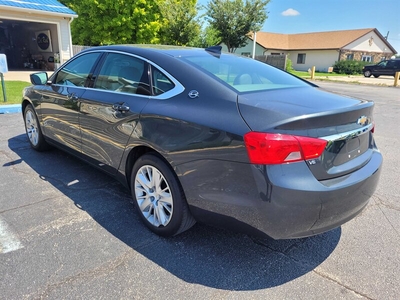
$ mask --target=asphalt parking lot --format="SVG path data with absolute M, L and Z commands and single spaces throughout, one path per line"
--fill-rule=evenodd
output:
M 399 130 L 400 102 L 400 89 L 392 87 L 353 85 L 338 83 L 317 82 L 323 89 L 375 102 L 375 139 L 384 157 L 384 162 L 380 184 L 366 209 L 353 220 L 334 230 L 311 238 L 276 241 L 259 239 L 198 224 L 184 234 L 168 239 L 155 236 L 142 225 L 132 206 L 129 193 L 118 182 L 57 149 L 41 153 L 32 151 L 25 135 L 22 117 L 19 113 L 0 115 L 0 216 L 0 299 L 261 299 L 400 299 L 400 137 Z

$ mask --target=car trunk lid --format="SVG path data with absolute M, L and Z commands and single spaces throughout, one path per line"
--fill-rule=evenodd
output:
M 372 116 L 373 108 L 373 103 L 349 98 L 323 92 L 315 88 L 308 87 L 268 91 L 261 93 L 253 93 L 238 95 L 238 105 L 241 115 L 252 131 L 275 133 L 312 137 L 326 140 L 327 144 L 323 153 L 320 157 L 307 160 L 307 164 L 314 175 L 319 180 L 330 179 L 348 174 L 360 168 L 368 162 L 375 146 L 372 134 L 373 130 Z

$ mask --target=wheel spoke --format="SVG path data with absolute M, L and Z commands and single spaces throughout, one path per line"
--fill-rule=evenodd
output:
M 139 174 L 137 175 L 136 179 L 137 181 L 146 192 L 151 188 L 151 182 L 148 178 L 149 174 L 148 174 L 147 170 L 141 170 Z
M 150 200 L 146 197 L 140 204 L 139 202 L 139 206 L 142 212 L 145 211 L 150 211 L 152 204 Z
M 169 219 L 167 215 L 166 215 L 162 205 L 158 204 L 157 208 L 156 206 L 157 218 L 159 223 L 164 226 L 169 222 Z
M 158 191 L 161 187 L 162 183 L 164 180 L 163 176 L 162 175 L 158 170 L 154 170 L 153 174 L 152 183 L 156 190 Z
M 159 201 L 159 206 L 162 206 L 163 207 L 165 211 L 167 211 L 170 216 L 172 212 L 172 205 L 166 202 L 163 202 Z

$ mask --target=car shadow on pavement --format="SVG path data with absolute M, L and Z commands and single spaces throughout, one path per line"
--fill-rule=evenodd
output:
M 20 135 L 9 139 L 9 148 L 21 157 L 18 163 L 24 162 L 44 181 L 48 182 L 74 202 L 76 208 L 87 212 L 93 220 L 122 242 L 183 281 L 225 290 L 254 290 L 268 288 L 284 284 L 310 272 L 320 265 L 336 248 L 341 236 L 341 228 L 309 238 L 289 240 L 280 240 L 262 239 L 198 224 L 188 231 L 173 238 L 161 238 L 151 233 L 141 222 L 132 205 L 130 194 L 122 185 L 107 175 L 64 152 L 54 149 L 43 153 L 39 153 L 31 149 L 25 135 Z M 126 262 L 130 266 L 135 262 Z M 15 162 L 7 162 L 10 166 Z

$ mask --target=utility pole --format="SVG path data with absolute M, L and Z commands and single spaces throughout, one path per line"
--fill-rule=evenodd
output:
M 256 44 L 256 31 L 254 31 L 253 44 L 253 51 L 252 58 L 255 59 Z

